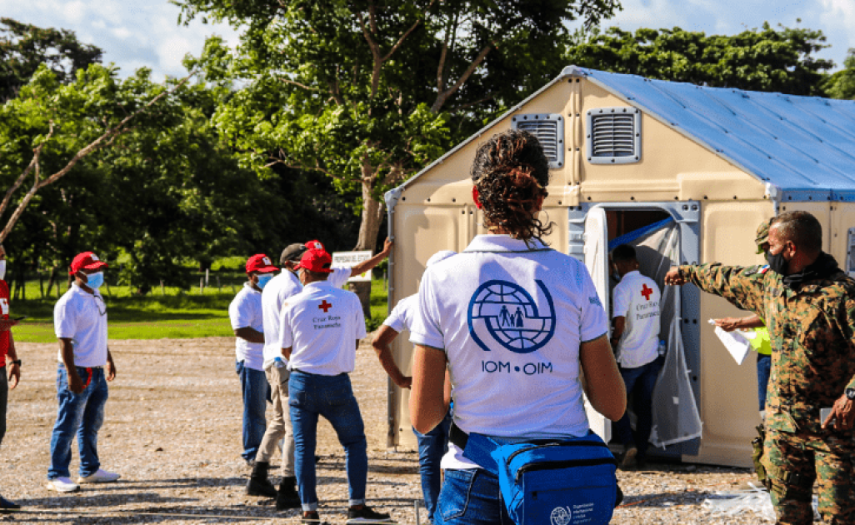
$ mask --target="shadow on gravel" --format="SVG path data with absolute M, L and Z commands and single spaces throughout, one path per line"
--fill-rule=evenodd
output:
M 216 507 L 204 508 L 185 506 L 175 507 L 151 507 L 126 511 L 80 511 L 75 509 L 61 510 L 41 510 L 28 508 L 14 515 L 14 521 L 27 523 L 60 522 L 75 525 L 106 523 L 113 525 L 122 524 L 155 523 L 182 521 L 195 521 L 209 523 L 238 523 L 248 520 L 266 520 L 297 517 L 299 511 L 295 510 L 283 512 L 269 511 L 247 507 Z
M 368 471 L 371 473 L 400 475 L 419 474 L 419 467 L 418 463 L 400 466 L 386 465 L 373 465 L 369 463 L 369 467 Z
M 17 498 L 16 502 L 29 510 L 33 507 L 43 507 L 47 509 L 86 507 L 107 507 L 143 502 L 171 503 L 176 502 L 186 503 L 199 500 L 196 498 L 164 498 L 153 492 L 135 492 L 127 494 L 112 494 L 108 495 L 97 494 L 88 496 L 69 494 L 71 495 L 43 498 Z

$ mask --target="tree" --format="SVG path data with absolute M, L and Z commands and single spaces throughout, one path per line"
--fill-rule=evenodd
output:
M 765 22 L 761 29 L 746 30 L 736 35 L 706 35 L 702 32 L 689 32 L 676 27 L 672 29 L 639 29 L 633 33 L 613 27 L 605 31 L 577 34 L 574 43 L 567 48 L 565 62 L 599 70 L 633 74 L 656 79 L 670 80 L 717 87 L 729 87 L 750 90 L 814 96 L 823 94 L 822 84 L 825 72 L 834 66 L 833 62 L 815 57 L 816 53 L 827 46 L 822 32 L 808 29 L 781 27 L 777 31 Z
M 329 175 L 340 192 L 357 190 L 362 197 L 356 207 L 362 217 L 356 249 L 374 249 L 383 213 L 382 193 L 413 174 L 497 114 L 542 85 L 562 67 L 560 52 L 568 35 L 564 23 L 579 16 L 594 24 L 620 7 L 616 0 L 404 0 L 283 0 L 276 2 L 217 0 L 179 0 L 185 19 L 201 14 L 244 28 L 239 49 L 232 53 L 218 37 L 209 39 L 200 61 L 209 81 L 243 86 L 217 112 L 213 119 L 221 135 L 240 152 L 243 165 L 254 168 L 263 178 L 276 166 L 315 171 Z
M 828 79 L 825 85 L 825 89 L 828 96 L 832 98 L 850 100 L 855 98 L 855 48 L 850 48 L 844 62 L 844 69 L 832 74 Z
M 52 70 L 59 83 L 67 83 L 74 80 L 76 72 L 94 63 L 100 63 L 103 51 L 94 45 L 80 43 L 73 31 L 44 28 L 19 22 L 9 18 L 0 18 L 0 103 L 13 98 L 21 87 L 27 83 L 42 63 Z

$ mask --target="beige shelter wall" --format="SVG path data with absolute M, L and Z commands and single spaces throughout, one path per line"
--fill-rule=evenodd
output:
M 580 180 L 581 200 L 595 202 L 625 201 L 716 200 L 765 200 L 765 185 L 706 148 L 647 114 L 643 113 L 641 125 L 641 159 L 635 163 L 615 165 L 589 164 L 585 158 L 578 162 L 569 164 L 569 170 L 580 170 L 569 178 Z M 573 130 L 584 129 L 588 110 L 606 107 L 622 107 L 630 105 L 590 81 L 584 80 L 579 85 L 582 103 L 575 124 L 568 127 Z M 579 155 L 585 155 L 585 133 L 576 133 L 570 138 Z
M 848 271 L 847 265 L 848 245 L 848 232 L 849 228 L 855 227 L 855 203 L 835 203 L 830 205 L 831 214 L 830 237 L 830 245 L 828 252 L 837 260 L 838 264 L 844 271 Z M 823 223 L 823 230 L 827 226 Z
M 756 433 L 754 429 L 759 423 L 756 365 L 756 354 L 752 353 L 738 366 L 714 333 L 714 327 L 708 324 L 709 319 L 747 316 L 751 313 L 741 310 L 716 295 L 701 293 L 700 325 L 701 363 L 699 376 L 700 386 L 700 414 L 704 425 L 699 456 L 687 456 L 686 460 L 703 463 L 722 464 L 747 467 L 751 465 L 751 441 Z M 768 201 L 705 202 L 702 208 L 701 263 L 718 262 L 727 265 L 741 265 L 765 264 L 763 256 L 756 254 L 755 235 L 756 227 L 774 215 L 774 205 Z

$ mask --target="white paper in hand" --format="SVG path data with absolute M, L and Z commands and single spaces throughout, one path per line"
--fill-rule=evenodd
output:
M 750 349 L 750 344 L 744 333 L 737 331 L 728 332 L 716 326 L 715 333 L 735 360 L 739 366 L 743 363 Z M 715 326 L 715 321 L 710 318 L 709 323 Z

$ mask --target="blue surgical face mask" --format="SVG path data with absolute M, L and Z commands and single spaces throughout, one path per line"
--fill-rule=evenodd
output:
M 266 273 L 264 274 L 260 274 L 258 275 L 258 279 L 257 286 L 261 289 L 263 290 L 267 283 L 273 278 L 273 274 L 271 273 Z
M 103 272 L 98 272 L 87 275 L 87 280 L 86 285 L 93 289 L 98 289 L 104 282 L 104 276 Z

